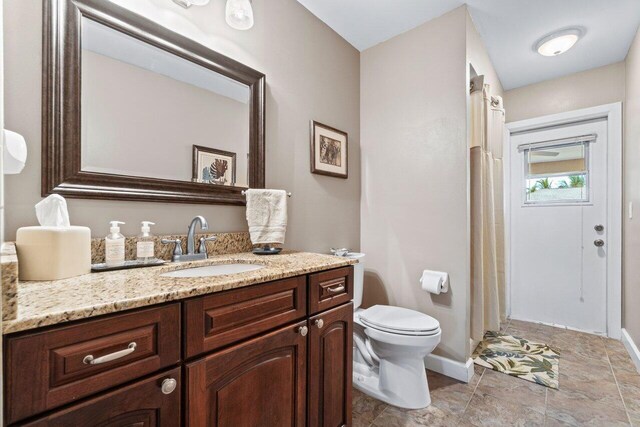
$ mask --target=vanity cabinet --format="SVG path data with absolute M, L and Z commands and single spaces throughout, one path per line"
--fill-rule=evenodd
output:
M 351 395 L 353 292 L 353 267 L 344 267 L 225 291 L 164 304 L 13 335 L 5 336 L 4 386 L 5 390 L 5 425 L 52 426 L 234 426 L 315 426 L 338 427 L 351 425 Z

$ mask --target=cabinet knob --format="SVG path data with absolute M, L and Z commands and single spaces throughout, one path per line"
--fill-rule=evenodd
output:
M 322 319 L 318 319 L 314 321 L 315 324 L 319 329 L 323 327 L 324 325 L 324 323 Z
M 303 326 L 299 328 L 298 331 L 299 334 L 304 337 L 305 336 L 308 334 L 308 328 L 305 326 Z
M 177 382 L 174 378 L 169 378 L 164 380 L 163 381 L 161 385 L 161 390 L 163 394 L 168 395 L 172 393 L 176 388 L 177 386 Z

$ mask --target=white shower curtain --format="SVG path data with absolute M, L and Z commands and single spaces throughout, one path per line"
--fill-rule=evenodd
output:
M 485 332 L 489 330 L 498 331 L 506 316 L 505 297 L 503 182 L 503 168 L 502 157 L 505 116 L 501 97 L 491 96 L 489 85 L 483 84 L 483 76 L 472 79 L 471 106 L 471 144 L 470 148 L 471 170 L 471 297 L 471 338 L 475 341 L 481 341 Z

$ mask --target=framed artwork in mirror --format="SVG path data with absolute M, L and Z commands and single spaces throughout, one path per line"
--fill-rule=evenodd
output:
M 193 145 L 193 164 L 192 177 L 194 182 L 214 184 L 220 185 L 235 186 L 236 182 L 236 153 L 202 146 Z
M 347 133 L 315 121 L 311 121 L 311 173 L 318 174 L 347 179 L 348 177 L 348 135 Z

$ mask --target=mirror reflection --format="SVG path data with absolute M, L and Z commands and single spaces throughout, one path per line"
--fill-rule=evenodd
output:
M 83 171 L 183 181 L 199 182 L 205 185 L 219 185 L 248 187 L 248 164 L 250 120 L 250 90 L 247 86 L 201 66 L 91 20 L 82 17 L 81 155 Z

